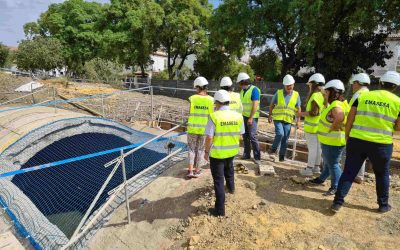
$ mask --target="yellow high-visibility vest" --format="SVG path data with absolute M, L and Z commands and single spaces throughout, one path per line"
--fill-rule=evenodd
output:
M 243 109 L 242 115 L 246 117 L 250 117 L 251 112 L 253 103 L 251 99 L 251 96 L 254 88 L 256 88 L 259 93 L 261 94 L 261 92 L 259 88 L 253 85 L 244 93 L 244 90 L 241 90 L 240 94 L 240 98 L 242 103 Z M 259 101 L 257 108 L 257 109 L 253 117 L 254 118 L 258 118 L 259 116 L 260 103 Z
M 229 92 L 230 98 L 230 102 L 229 106 L 230 110 L 237 112 L 241 114 L 242 114 L 242 109 L 243 111 L 240 95 L 239 93 L 231 92 Z
M 349 105 L 351 109 L 351 106 L 353 106 L 353 104 L 361 94 L 368 92 L 369 92 L 369 89 L 365 87 L 364 87 L 360 89 L 351 97 Z
M 346 145 L 345 136 L 345 125 L 347 121 L 347 116 L 345 115 L 339 131 L 330 131 L 331 126 L 333 122 L 329 122 L 326 118 L 329 113 L 333 108 L 337 108 L 341 109 L 345 114 L 346 112 L 346 106 L 347 105 L 340 101 L 335 100 L 326 109 L 325 108 L 321 114 L 321 115 L 318 127 L 318 138 L 319 142 L 326 145 L 335 146 L 342 146 Z
M 358 97 L 358 104 L 356 116 L 350 132 L 350 137 L 381 144 L 393 144 L 393 135 L 394 127 L 400 111 L 400 99 L 397 95 L 385 90 L 377 90 L 364 93 Z
M 220 110 L 211 114 L 210 117 L 215 125 L 215 130 L 213 138 L 213 144 L 210 151 L 210 157 L 220 159 L 224 159 L 229 158 L 235 156 L 239 153 L 240 134 L 243 121 L 242 115 L 234 111 L 228 110 Z
M 319 108 L 319 114 L 316 116 L 306 116 L 304 122 L 304 131 L 308 133 L 314 133 L 314 134 L 318 132 L 318 126 L 320 118 L 320 115 L 323 110 L 324 106 L 324 98 L 322 93 L 320 92 L 315 92 L 317 93 L 313 93 L 309 99 L 307 104 L 306 109 L 307 112 L 311 111 L 312 103 L 314 101 L 315 101 Z
M 296 106 L 299 95 L 297 91 L 293 91 L 293 92 L 288 104 L 286 105 L 285 99 L 284 96 L 283 91 L 282 89 L 277 91 L 277 105 L 273 108 L 272 113 L 273 120 L 278 121 L 283 121 L 288 123 L 292 123 L 294 117 L 297 110 Z
M 187 132 L 191 134 L 195 134 L 204 135 L 206 126 L 208 121 L 208 117 L 213 111 L 213 98 L 210 96 L 202 96 L 197 94 L 189 97 L 190 103 L 190 110 L 187 127 Z

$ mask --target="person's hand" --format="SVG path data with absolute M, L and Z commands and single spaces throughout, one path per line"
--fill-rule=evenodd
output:
M 252 126 L 253 124 L 253 118 L 248 118 L 247 124 L 248 126 Z
M 209 152 L 207 151 L 205 151 L 204 156 L 205 161 L 208 162 L 209 162 Z
M 270 114 L 268 117 L 268 122 L 271 123 L 272 123 L 272 116 Z

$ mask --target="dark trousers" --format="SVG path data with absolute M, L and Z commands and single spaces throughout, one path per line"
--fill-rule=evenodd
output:
M 390 161 L 393 150 L 393 144 L 380 144 L 366 141 L 354 138 L 349 138 L 346 147 L 346 157 L 344 170 L 339 181 L 338 188 L 334 199 L 334 203 L 342 205 L 344 203 L 344 199 L 348 193 L 354 180 L 358 173 L 364 161 L 368 158 L 372 164 L 374 173 L 376 178 L 376 185 L 377 201 L 380 207 L 388 205 L 389 191 L 389 177 Z
M 225 197 L 224 178 L 226 181 L 226 185 L 228 190 L 232 192 L 235 190 L 234 179 L 234 172 L 233 161 L 234 157 L 223 159 L 218 159 L 210 157 L 210 166 L 213 179 L 216 198 L 215 207 L 216 212 L 220 215 L 225 216 Z
M 253 155 L 255 160 L 260 160 L 260 152 L 259 143 L 257 137 L 256 138 L 257 128 L 258 118 L 253 118 L 253 122 L 252 126 L 247 126 L 248 117 L 244 117 L 245 133 L 243 136 L 244 146 L 244 157 L 246 158 L 250 158 L 251 148 L 253 149 Z

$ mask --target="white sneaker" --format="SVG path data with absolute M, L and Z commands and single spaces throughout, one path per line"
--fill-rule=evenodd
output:
M 320 167 L 319 166 L 315 166 L 312 170 L 313 174 L 321 174 Z
M 300 172 L 300 175 L 305 176 L 313 176 L 313 169 L 309 167 L 305 167 L 307 168 L 302 169 L 298 172 Z

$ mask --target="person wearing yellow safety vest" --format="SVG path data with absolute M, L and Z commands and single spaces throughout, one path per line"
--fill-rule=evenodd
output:
M 318 139 L 321 144 L 323 163 L 324 165 L 323 170 L 320 176 L 309 181 L 312 183 L 317 184 L 322 184 L 330 175 L 331 179 L 331 186 L 328 191 L 322 195 L 334 195 L 336 192 L 341 172 L 340 162 L 344 148 L 346 144 L 345 137 L 345 125 L 347 119 L 345 113 L 348 112 L 347 107 L 344 103 L 343 94 L 345 90 L 343 82 L 336 79 L 328 82 L 323 89 L 325 90 L 324 97 L 329 106 L 322 111 L 318 127 Z
M 243 109 L 239 93 L 233 92 L 233 86 L 232 88 L 233 83 L 230 77 L 223 77 L 220 82 L 220 85 L 221 89 L 228 91 L 228 92 L 230 96 L 230 105 L 229 103 L 230 110 L 235 111 L 241 114 Z
M 321 148 L 320 143 L 317 135 L 319 122 L 321 113 L 324 108 L 324 104 L 323 87 L 325 84 L 325 79 L 323 75 L 319 73 L 315 73 L 308 79 L 309 92 L 310 90 L 305 113 L 304 111 L 299 114 L 305 118 L 304 123 L 304 129 L 308 150 L 308 160 L 306 169 L 300 169 L 300 174 L 304 176 L 312 176 L 315 174 L 320 174 L 321 156 Z
M 349 109 L 351 107 L 361 94 L 368 92 L 369 92 L 368 86 L 370 83 L 370 79 L 368 75 L 364 73 L 360 73 L 355 75 L 354 75 L 350 81 L 350 82 L 352 89 L 353 95 L 349 103 Z M 357 176 L 354 181 L 355 182 L 359 184 L 363 183 L 365 171 L 365 160 Z
M 187 136 L 189 152 L 189 159 L 188 178 L 196 178 L 201 174 L 200 169 L 203 161 L 205 140 L 205 129 L 208 121 L 208 117 L 213 111 L 213 98 L 207 94 L 207 90 L 208 82 L 205 78 L 200 76 L 194 80 L 194 87 L 198 93 L 189 97 L 190 104 L 190 108 L 188 121 L 187 128 Z M 193 172 L 193 168 L 197 168 L 195 172 Z
M 245 125 L 245 133 L 243 137 L 244 147 L 244 151 L 243 155 L 240 159 L 250 159 L 251 147 L 253 151 L 254 161 L 256 164 L 260 164 L 260 157 L 261 159 L 259 143 L 257 137 L 256 138 L 259 113 L 261 92 L 259 88 L 251 84 L 250 77 L 247 73 L 242 72 L 238 73 L 237 82 L 241 88 L 240 97 L 242 103 L 243 109 L 242 113 Z
M 214 216 L 225 216 L 225 196 L 224 179 L 225 179 L 228 192 L 233 194 L 235 190 L 233 161 L 234 157 L 238 154 L 240 145 L 240 138 L 245 132 L 244 123 L 242 115 L 229 109 L 230 96 L 228 92 L 224 90 L 219 90 L 214 94 L 215 106 L 216 111 L 210 115 L 205 132 L 207 136 L 206 140 L 205 153 L 204 158 L 210 161 L 210 167 L 214 183 L 216 199 L 215 204 L 215 208 L 209 210 L 210 214 Z
M 390 162 L 393 151 L 393 131 L 400 131 L 400 98 L 394 92 L 400 84 L 400 75 L 394 71 L 387 71 L 380 79 L 380 85 L 381 89 L 363 93 L 352 105 L 348 118 L 348 123 L 346 127 L 347 147 L 347 155 L 344 168 L 343 173 L 340 179 L 338 189 L 331 207 L 332 211 L 337 212 L 341 207 L 361 166 L 367 157 L 371 161 L 375 176 L 376 184 L 377 202 L 379 206 L 378 211 L 382 213 L 390 211 L 391 207 L 389 203 L 389 190 L 390 180 L 389 176 Z
M 279 161 L 284 161 L 286 153 L 288 141 L 290 135 L 291 125 L 296 115 L 299 117 L 301 110 L 301 102 L 299 94 L 297 91 L 294 91 L 294 85 L 295 81 L 293 77 L 288 74 L 283 79 L 284 89 L 281 89 L 276 92 L 271 101 L 269 111 L 268 122 L 270 123 L 274 122 L 275 130 L 275 137 L 272 146 L 268 152 L 271 158 L 275 161 L 278 148 L 280 148 L 279 153 Z M 296 124 L 296 129 L 298 126 L 298 118 Z

